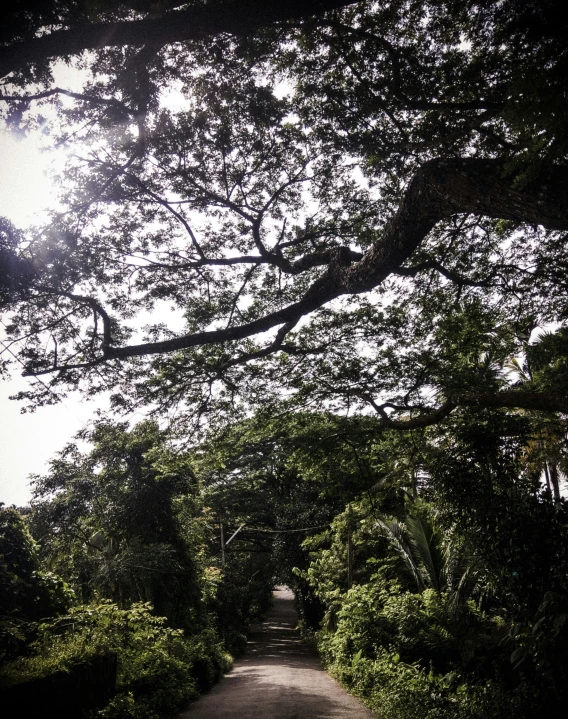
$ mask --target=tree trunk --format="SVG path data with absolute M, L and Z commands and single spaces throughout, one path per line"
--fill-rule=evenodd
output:
M 22 69 L 29 64 L 43 62 L 54 57 L 65 57 L 110 46 L 139 46 L 150 44 L 159 47 L 172 43 L 190 40 L 199 40 L 222 33 L 237 35 L 246 35 L 276 22 L 295 20 L 351 5 L 354 0 L 211 0 L 210 2 L 180 11 L 169 12 L 160 17 L 110 23 L 93 23 L 55 31 L 17 45 L 0 48 L 0 77 Z
M 549 470 L 550 480 L 552 485 L 554 502 L 557 503 L 561 502 L 561 497 L 559 485 L 559 475 L 557 463 L 553 461 L 549 461 Z

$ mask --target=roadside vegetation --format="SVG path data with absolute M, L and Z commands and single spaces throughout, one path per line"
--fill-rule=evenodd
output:
M 273 526 L 285 529 L 273 544 L 276 572 L 295 589 L 304 635 L 315 645 L 331 674 L 385 719 L 455 718 L 562 716 L 566 698 L 568 655 L 568 505 L 543 478 L 566 471 L 563 428 L 550 417 L 498 412 L 461 412 L 440 426 L 403 433 L 383 428 L 375 418 L 303 413 L 270 421 L 264 416 L 231 428 L 209 448 L 218 452 L 217 474 L 228 482 L 224 502 L 235 507 L 249 494 L 240 511 L 259 503 L 265 513 L 273 502 Z
M 99 425 L 89 437 L 94 449 L 86 455 L 70 444 L 52 463 L 50 474 L 36 479 L 34 500 L 27 510 L 0 509 L 0 566 L 2 589 L 0 610 L 1 654 L 0 687 L 17 713 L 37 710 L 47 701 L 55 702 L 64 716 L 147 719 L 172 717 L 215 683 L 245 647 L 248 626 L 269 607 L 272 577 L 269 558 L 233 553 L 223 567 L 220 560 L 218 522 L 204 505 L 202 491 L 186 455 L 169 449 L 162 434 L 153 423 L 144 423 L 129 431 L 122 425 Z
M 434 428 L 402 432 L 383 428 L 375 417 L 341 417 L 328 413 L 290 413 L 275 420 L 261 414 L 215 433 L 190 452 L 175 448 L 167 434 L 149 421 L 131 428 L 104 422 L 79 437 L 91 444 L 88 453 L 71 444 L 56 456 L 47 475 L 35 478 L 35 497 L 29 509 L 1 509 L 2 604 L 1 623 L 3 653 L 0 680 L 4 689 L 25 704 L 64 690 L 70 715 L 123 719 L 173 716 L 219 678 L 245 647 L 247 627 L 267 610 L 273 583 L 287 583 L 295 589 L 304 635 L 313 643 L 330 672 L 385 719 L 530 717 L 544 708 L 552 718 L 566 697 L 567 636 L 568 506 L 542 478 L 562 475 L 566 462 L 558 427 L 550 418 L 496 410 L 485 414 L 462 412 Z

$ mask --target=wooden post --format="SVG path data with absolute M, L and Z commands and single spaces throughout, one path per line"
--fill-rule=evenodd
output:
M 225 565 L 225 546 L 224 537 L 223 524 L 222 520 L 219 521 L 220 531 L 221 553 L 221 561 L 223 568 Z
M 348 575 L 348 588 L 351 588 L 353 579 L 353 548 L 351 530 L 349 532 L 347 543 L 347 553 Z
M 347 533 L 348 531 L 347 540 L 347 586 L 349 590 L 352 586 L 353 580 L 353 548 L 352 537 L 354 526 L 353 516 L 351 504 L 349 503 L 347 515 Z

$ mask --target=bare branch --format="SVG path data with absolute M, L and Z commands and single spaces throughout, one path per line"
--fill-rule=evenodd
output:
M 424 413 L 414 417 L 410 416 L 403 419 L 394 419 L 386 412 L 386 408 L 394 406 L 388 403 L 380 405 L 369 395 L 362 396 L 375 410 L 380 416 L 382 421 L 388 428 L 402 430 L 421 428 L 437 424 L 451 414 L 457 407 L 496 408 L 522 409 L 536 411 L 568 413 L 568 396 L 558 394 L 548 393 L 517 391 L 503 391 L 494 393 L 458 393 L 451 395 L 445 403 L 438 408 L 429 410 L 425 408 L 406 408 L 396 407 L 397 410 L 403 410 L 408 413 L 417 409 Z
M 43 288 L 44 293 L 62 296 L 90 307 L 96 315 L 101 317 L 103 324 L 103 343 L 102 341 L 103 352 L 109 346 L 112 340 L 112 328 L 110 316 L 98 301 L 94 298 L 75 294 L 62 290 L 56 290 L 48 288 Z
M 63 95 L 75 99 L 99 105 L 104 105 L 118 109 L 132 117 L 136 117 L 136 111 L 130 108 L 124 103 L 113 98 L 103 98 L 93 95 L 73 92 L 56 86 L 55 88 L 31 95 L 7 95 L 0 93 L 0 99 L 9 102 L 28 103 L 32 101 L 47 98 L 56 95 Z
M 284 340 L 286 336 L 295 326 L 296 322 L 289 322 L 279 329 L 273 342 L 268 345 L 263 349 L 247 353 L 243 353 L 236 357 L 226 362 L 216 369 L 219 376 L 227 369 L 233 366 L 244 364 L 256 359 L 261 359 L 282 349 Z
M 240 297 L 247 285 L 253 274 L 258 267 L 258 265 L 254 265 L 253 267 L 249 269 L 245 275 L 243 282 L 234 297 L 229 317 L 226 326 L 228 327 L 231 325 L 232 319 L 237 308 L 237 304 Z
M 127 177 L 133 180 L 143 191 L 145 193 L 170 212 L 183 226 L 188 234 L 195 249 L 202 261 L 206 260 L 204 253 L 191 227 L 182 215 L 178 212 L 165 200 L 148 188 L 146 184 L 136 176 L 129 173 L 125 173 Z

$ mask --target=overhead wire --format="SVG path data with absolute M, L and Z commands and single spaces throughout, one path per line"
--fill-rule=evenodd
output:
M 326 528 L 330 526 L 328 523 L 324 525 L 320 525 L 309 527 L 290 529 L 262 529 L 258 528 L 248 527 L 243 528 L 242 532 L 250 531 L 266 533 L 289 533 L 307 531 L 313 530 L 315 529 Z

